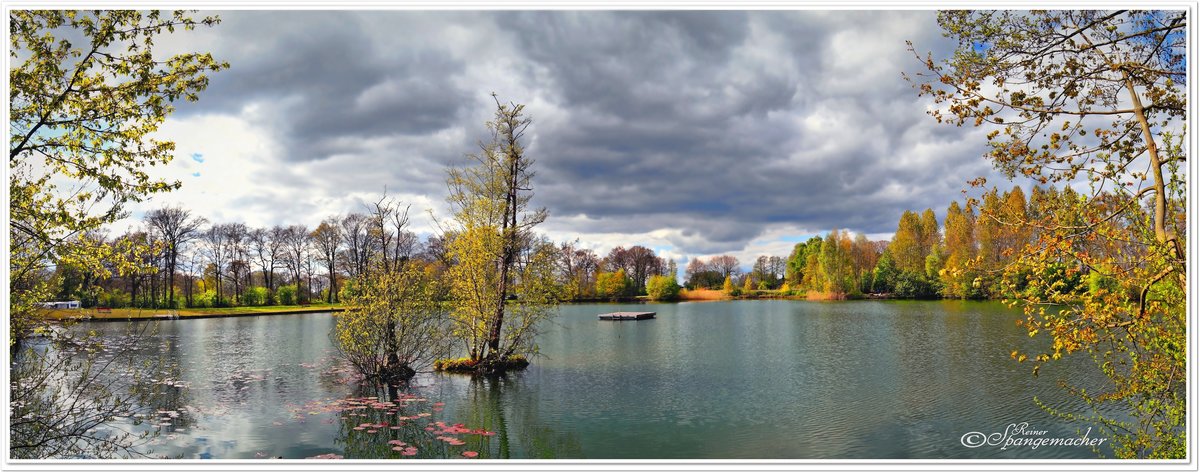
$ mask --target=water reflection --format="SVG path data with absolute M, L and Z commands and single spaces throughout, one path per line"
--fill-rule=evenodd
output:
M 536 408 L 521 409 L 511 412 L 506 406 L 526 405 L 520 398 L 520 384 L 509 377 L 493 378 L 474 378 L 467 376 L 452 376 L 459 379 L 441 378 L 442 382 L 463 383 L 466 389 L 466 396 L 449 405 L 433 396 L 442 391 L 388 387 L 362 387 L 356 391 L 356 396 L 327 402 L 310 403 L 302 407 L 311 414 L 324 413 L 334 416 L 339 427 L 335 440 L 345 458 L 422 458 L 426 459 L 507 458 L 546 458 L 579 457 L 580 451 L 577 439 L 569 435 L 562 435 L 537 420 Z M 510 422 L 509 416 L 519 416 L 520 422 Z M 334 457 L 330 451 L 325 457 Z
M 1069 434 L 1087 425 L 1055 418 L 1033 404 L 1034 396 L 1062 410 L 1077 410 L 1082 406 L 1056 386 L 1060 378 L 1076 384 L 1097 384 L 1090 360 L 1069 360 L 1045 368 L 1037 379 L 1007 356 L 1012 349 L 1027 350 L 1037 343 L 1013 324 L 1021 315 L 998 304 L 963 302 L 849 302 L 740 301 L 629 306 L 563 305 L 557 322 L 537 339 L 543 353 L 527 371 L 496 379 L 424 373 L 403 389 L 363 388 L 339 360 L 328 337 L 335 318 L 316 314 L 161 322 L 160 333 L 138 348 L 144 360 L 171 360 L 176 370 L 157 377 L 165 389 L 142 427 L 160 432 L 151 454 L 177 458 L 306 458 L 320 456 L 393 459 L 462 459 L 467 451 L 483 458 L 1091 458 L 1096 454 L 1083 449 L 993 450 L 964 448 L 958 440 L 965 432 L 1001 429 L 1010 422 L 1026 421 L 1057 434 Z M 628 309 L 658 311 L 658 319 L 634 322 L 600 322 L 594 314 Z M 93 323 L 89 328 L 114 331 L 119 324 Z

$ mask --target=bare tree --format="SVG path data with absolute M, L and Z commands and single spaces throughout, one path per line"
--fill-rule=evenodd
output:
M 419 238 L 415 233 L 403 229 L 407 222 L 407 216 L 405 216 L 404 222 L 393 228 L 397 228 L 393 248 L 393 262 L 396 269 L 402 268 L 407 261 L 413 257 L 419 245 Z
M 367 271 L 367 266 L 371 255 L 370 232 L 370 220 L 368 216 L 360 213 L 352 213 L 343 217 L 339 222 L 342 237 L 345 243 L 345 251 L 346 255 L 343 259 L 347 274 L 353 279 Z
M 302 288 L 303 284 L 302 274 L 304 270 L 309 251 L 309 232 L 304 225 L 292 225 L 284 229 L 281 233 L 284 248 L 285 264 L 292 274 L 294 282 L 297 286 L 298 298 L 303 296 Z
M 214 224 L 203 235 L 203 241 L 205 245 L 205 251 L 210 263 L 214 266 L 216 298 L 215 305 L 221 305 L 222 290 L 221 285 L 222 278 L 229 259 L 229 251 L 227 243 L 227 233 L 223 224 Z
M 595 276 L 601 264 L 600 258 L 591 250 L 578 247 L 578 241 L 573 242 L 564 242 L 559 246 L 561 279 L 574 286 L 575 296 L 587 295 L 595 287 Z
M 399 201 L 389 196 L 385 193 L 380 199 L 368 206 L 369 233 L 380 256 L 380 266 L 383 271 L 393 271 L 399 268 L 402 252 L 404 257 L 410 256 L 416 242 L 415 234 L 410 238 L 405 237 L 404 232 L 409 222 L 409 214 L 410 204 L 402 207 Z
M 257 228 L 250 231 L 248 237 L 249 245 L 249 252 L 258 264 L 261 273 L 263 278 L 263 282 L 268 292 L 268 298 L 273 299 L 274 285 L 274 272 L 282 251 L 282 239 L 276 236 L 283 231 L 280 226 L 269 229 Z
M 248 254 L 249 234 L 247 226 L 242 223 L 231 223 L 225 225 L 226 239 L 229 257 L 228 275 L 233 287 L 233 297 L 239 304 L 243 285 L 250 272 L 249 258 Z
M 449 247 L 454 240 L 457 234 L 452 231 L 447 231 L 439 235 L 430 235 L 427 239 L 420 252 L 419 257 L 425 261 L 431 263 L 438 263 L 445 267 L 449 267 L 453 262 L 450 254 Z
M 185 279 L 184 292 L 186 300 L 186 304 L 189 308 L 194 305 L 193 296 L 196 275 L 198 270 L 202 270 L 202 257 L 199 251 L 193 250 L 182 260 L 181 268 Z
M 149 211 L 144 219 L 148 226 L 156 231 L 163 243 L 165 254 L 165 268 L 167 273 L 168 299 L 170 306 L 174 308 L 175 298 L 175 291 L 174 284 L 179 254 L 185 245 L 200 235 L 201 227 L 207 223 L 205 219 L 198 217 L 193 218 L 190 211 L 179 207 L 165 207 Z
M 722 274 L 722 278 L 738 276 L 739 272 L 740 263 L 737 258 L 729 255 L 720 255 L 712 258 L 709 263 L 714 270 L 718 271 Z
M 268 289 L 271 293 L 271 297 L 274 297 L 275 281 L 274 269 L 278 261 L 286 259 L 287 251 L 288 232 L 286 228 L 279 225 L 275 225 L 270 229 L 269 238 L 269 249 L 271 257 L 271 272 L 269 272 Z
M 320 263 L 327 269 L 329 285 L 329 289 L 326 302 L 333 304 L 337 290 L 336 279 L 337 257 L 341 245 L 342 237 L 337 217 L 330 217 L 323 221 L 310 235 L 319 255 Z

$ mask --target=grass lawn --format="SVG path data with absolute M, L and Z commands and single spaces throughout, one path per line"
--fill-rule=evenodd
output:
M 295 313 L 339 311 L 344 307 L 340 304 L 315 303 L 308 305 L 302 305 L 246 307 L 204 308 L 190 308 L 173 311 L 162 309 L 113 308 L 110 313 L 100 313 L 95 309 L 56 309 L 48 311 L 48 317 L 55 319 L 82 318 L 90 317 L 98 319 L 154 319 L 163 314 L 177 313 L 180 318 L 249 315 L 260 315 L 284 313 Z

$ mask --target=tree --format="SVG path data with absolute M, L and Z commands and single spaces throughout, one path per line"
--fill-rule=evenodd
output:
M 719 272 L 722 277 L 737 276 L 740 272 L 740 263 L 737 258 L 729 255 L 720 255 L 712 258 L 709 263 L 714 270 Z
M 352 279 L 366 273 L 368 264 L 370 260 L 370 236 L 369 227 L 370 221 L 368 216 L 360 213 L 351 213 L 343 217 L 339 222 L 341 228 L 340 232 L 344 240 L 346 256 L 342 259 L 345 263 L 347 275 Z
M 689 288 L 706 288 L 710 289 L 718 287 L 721 283 L 723 279 L 721 272 L 710 263 L 706 262 L 701 258 L 693 258 L 688 263 L 685 273 L 686 281 Z
M 178 182 L 154 179 L 148 169 L 171 161 L 174 144 L 151 137 L 179 99 L 194 100 L 207 85 L 206 74 L 228 66 L 203 53 L 187 53 L 166 57 L 151 54 L 155 39 L 169 31 L 217 24 L 215 16 L 194 20 L 187 12 L 133 11 L 10 10 L 10 67 L 9 298 L 10 353 L 22 361 L 14 365 L 11 378 L 10 455 L 17 458 L 135 455 L 130 439 L 97 433 L 91 429 L 108 423 L 131 407 L 127 400 L 93 381 L 102 368 L 89 364 L 58 363 L 57 355 L 21 350 L 20 341 L 43 323 L 38 303 L 54 291 L 48 269 L 63 263 L 98 275 L 125 274 L 136 269 L 119 263 L 115 256 L 128 250 L 85 235 L 123 217 L 125 205 L 178 187 Z M 53 394 L 42 389 L 51 378 L 54 385 L 75 385 L 77 389 Z
M 823 239 L 818 236 L 814 236 L 805 242 L 797 243 L 790 254 L 786 263 L 786 278 L 789 284 L 792 288 L 803 288 L 807 286 L 807 281 L 812 279 L 812 274 L 806 273 L 808 270 L 808 258 L 811 252 L 818 251 Z
M 1051 347 L 1033 355 L 1034 369 L 1067 353 L 1083 351 L 1093 356 L 1111 383 L 1105 389 L 1074 390 L 1090 406 L 1103 430 L 1112 435 L 1117 456 L 1179 458 L 1185 456 L 1185 325 L 1186 263 L 1183 236 L 1185 184 L 1180 167 L 1186 160 L 1178 130 L 1186 112 L 1186 11 L 970 11 L 939 12 L 939 25 L 959 45 L 952 58 L 936 62 L 930 54 L 922 60 L 925 71 L 912 79 L 922 95 L 933 98 L 932 116 L 939 121 L 990 128 L 988 159 L 1010 177 L 1021 175 L 1045 183 L 1087 180 L 1092 192 L 1047 213 L 1039 220 L 1013 223 L 1036 228 L 1037 238 L 1006 267 L 1006 273 L 1036 275 L 1055 265 L 1104 275 L 1124 290 L 1081 294 L 1035 276 L 1024 293 L 1029 334 L 1050 333 Z M 1111 405 L 1121 406 L 1125 419 L 1107 416 Z M 1063 310 L 1040 310 L 1044 303 L 1066 304 Z M 1080 251 L 1077 241 L 1092 241 L 1091 251 Z M 1073 224 L 1060 217 L 1072 214 L 1084 217 Z M 986 198 L 980 220 L 990 215 Z M 1030 357 L 1013 352 L 1020 362 Z M 983 254 L 985 233 L 979 236 Z
M 174 143 L 150 138 L 178 99 L 194 100 L 207 85 L 207 73 L 227 66 L 200 52 L 155 59 L 149 54 L 154 38 L 168 30 L 216 24 L 217 18 L 192 19 L 184 12 L 13 10 L 10 14 L 10 132 L 10 346 L 37 325 L 38 302 L 51 292 L 48 282 L 40 280 L 42 269 L 64 260 L 100 269 L 108 251 L 102 246 L 85 246 L 77 236 L 123 217 L 124 205 L 178 187 L 178 182 L 153 179 L 145 169 L 171 160 Z M 72 188 L 59 188 L 65 179 Z
M 874 270 L 872 289 L 873 292 L 882 293 L 890 293 L 894 291 L 900 272 L 896 265 L 890 249 L 885 249 L 881 255 Z
M 336 276 L 337 260 L 342 238 L 337 218 L 330 217 L 325 220 L 311 233 L 311 237 L 318 251 L 321 263 L 327 270 L 329 285 L 329 289 L 326 303 L 333 303 L 337 289 Z
M 974 235 L 975 216 L 969 207 L 964 210 L 957 201 L 953 201 L 947 211 L 945 222 L 945 245 L 946 259 L 944 268 L 940 275 L 944 289 L 944 296 L 955 298 L 963 298 L 975 296 L 978 292 L 973 289 L 974 273 L 968 270 L 967 266 L 975 259 L 976 247 Z
M 994 187 L 984 193 L 979 215 L 976 219 L 975 233 L 978 240 L 978 255 L 980 259 L 978 267 L 980 271 L 986 273 L 987 279 L 984 283 L 985 288 L 991 294 L 991 282 L 994 278 L 993 274 L 998 271 L 1002 264 L 1002 254 L 1003 238 L 1001 225 L 999 220 L 1001 201 L 997 191 Z
M 595 292 L 596 278 L 601 262 L 592 250 L 578 247 L 578 241 L 574 242 L 565 242 L 560 245 L 559 250 L 561 255 L 560 268 L 562 275 L 561 279 L 567 287 L 568 294 L 574 297 L 581 297 Z
M 213 267 L 215 272 L 215 285 L 216 293 L 215 306 L 221 306 L 222 287 L 221 282 L 226 268 L 230 259 L 230 249 L 228 243 L 228 233 L 224 224 L 213 224 L 203 235 L 203 242 L 205 245 L 206 256 Z
M 249 259 L 247 250 L 248 236 L 248 227 L 242 223 L 235 222 L 222 225 L 225 236 L 229 262 L 227 274 L 233 287 L 233 297 L 240 303 L 242 285 L 248 277 L 250 273 Z
M 450 254 L 455 263 L 451 268 L 453 316 L 459 338 L 466 343 L 469 356 L 479 373 L 504 372 L 513 356 L 533 353 L 532 337 L 541 321 L 551 316 L 558 299 L 558 290 L 553 284 L 554 248 L 543 248 L 527 253 L 533 256 L 520 265 L 517 257 L 534 245 L 533 228 L 546 219 L 546 209 L 528 210 L 532 195 L 533 161 L 526 153 L 522 139 L 532 120 L 524 116 L 524 105 L 504 104 L 493 94 L 496 104 L 495 118 L 487 124 L 492 137 L 488 143 L 480 143 L 480 152 L 470 156 L 475 165 L 463 168 L 451 168 L 448 173 L 449 201 L 454 211 L 456 237 L 450 245 Z M 513 303 L 506 304 L 510 294 L 519 295 Z M 506 328 L 506 316 L 510 313 L 514 319 Z
M 373 240 L 374 254 L 379 256 L 379 268 L 383 271 L 395 271 L 403 264 L 403 260 L 410 256 L 416 242 L 416 235 L 405 231 L 409 221 L 409 213 L 410 205 L 405 205 L 402 209 L 399 201 L 388 196 L 386 192 L 368 207 L 370 213 L 367 217 L 368 234 Z
M 824 239 L 819 236 L 813 236 L 807 243 L 805 249 L 805 261 L 803 273 L 804 277 L 802 282 L 802 286 L 805 290 L 818 291 L 816 292 L 825 291 L 826 284 L 825 273 L 821 264 L 820 258 L 823 251 Z
M 880 255 L 877 251 L 877 246 L 872 242 L 863 234 L 859 233 L 855 237 L 851 254 L 853 273 L 853 277 L 856 282 L 855 286 L 857 290 L 862 293 L 866 293 L 871 291 L 871 284 L 873 280 L 872 273 L 876 265 Z
M 166 264 L 169 292 L 169 307 L 175 308 L 175 289 L 174 284 L 179 252 L 184 245 L 199 236 L 201 227 L 207 222 L 202 218 L 192 218 L 191 212 L 180 207 L 164 207 L 148 212 L 145 218 L 147 224 L 158 232 L 165 246 L 166 254 Z
M 665 262 L 650 249 L 639 245 L 627 249 L 621 246 L 612 249 L 603 261 L 603 265 L 607 271 L 613 272 L 619 270 L 623 270 L 630 280 L 630 286 L 635 292 L 642 291 L 649 276 L 662 274 L 665 269 Z
M 905 210 L 899 221 L 898 227 L 889 246 L 897 267 L 900 271 L 919 272 L 924 272 L 924 263 L 927 253 L 923 251 L 925 240 L 922 225 L 918 216 L 913 212 Z
M 183 260 L 183 270 L 185 282 L 184 287 L 185 301 L 186 307 L 195 307 L 193 298 L 196 276 L 202 269 L 202 256 L 200 251 L 194 250 Z
M 921 244 L 922 255 L 928 256 L 938 246 L 942 243 L 940 227 L 932 209 L 927 208 L 921 215 L 920 223 L 921 235 L 922 239 Z
M 284 264 L 292 274 L 292 284 L 296 287 L 297 303 L 306 303 L 308 299 L 305 291 L 302 277 L 306 264 L 310 259 L 309 255 L 311 237 L 307 227 L 300 225 L 292 225 L 284 228 L 281 234 L 284 251 Z
M 283 242 L 283 228 L 277 225 L 269 229 L 258 228 L 251 230 L 248 236 L 250 253 L 255 256 L 262 274 L 264 284 L 267 290 L 267 303 L 274 302 L 274 273 L 278 262 L 282 254 Z
M 596 287 L 595 291 L 597 296 L 614 300 L 624 296 L 630 284 L 624 269 L 618 269 L 614 272 L 601 272 L 596 275 Z
M 659 301 L 666 300 L 673 300 L 678 299 L 681 289 L 673 275 L 655 275 L 648 278 L 646 292 L 651 300 Z
M 726 276 L 722 285 L 722 291 L 730 296 L 734 293 L 735 287 L 732 281 L 732 276 Z
M 655 254 L 653 250 L 639 245 L 635 245 L 628 250 L 632 265 L 632 273 L 629 273 L 634 286 L 639 291 L 645 288 L 649 277 L 662 274 L 665 270 L 666 263 Z
M 773 288 L 777 287 L 784 275 L 786 265 L 783 258 L 776 256 L 770 256 L 762 255 L 757 258 L 752 268 L 752 275 L 755 280 L 765 284 L 769 288 Z
M 1011 259 L 1018 251 L 1022 250 L 1029 241 L 1031 229 L 1028 225 L 1027 205 L 1024 193 L 1019 186 L 1015 187 L 1004 195 L 1002 205 L 998 215 L 991 215 L 987 217 L 997 219 L 1001 226 L 999 249 L 1005 259 Z
M 444 306 L 438 302 L 441 291 L 440 282 L 417 265 L 406 265 L 398 271 L 386 271 L 359 280 L 360 289 L 347 300 L 347 309 L 338 316 L 334 334 L 337 345 L 348 361 L 367 378 L 386 383 L 406 382 L 416 374 L 416 368 L 428 365 L 448 352 L 449 328 Z M 318 228 L 329 227 L 324 221 Z
M 819 258 L 820 271 L 823 275 L 824 287 L 820 288 L 813 288 L 832 294 L 848 294 L 853 286 L 851 279 L 850 240 L 846 235 L 835 228 L 826 237 L 821 247 Z

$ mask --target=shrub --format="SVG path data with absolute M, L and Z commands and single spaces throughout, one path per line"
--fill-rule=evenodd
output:
M 98 296 L 98 306 L 113 308 L 121 308 L 128 307 L 131 303 L 129 294 L 118 288 L 102 294 Z
M 245 290 L 240 299 L 242 305 L 249 306 L 261 306 L 266 304 L 268 292 L 264 287 L 252 287 Z
M 208 308 L 215 307 L 216 302 L 216 295 L 214 291 L 209 290 L 197 295 L 193 299 L 193 307 Z
M 613 299 L 616 299 L 624 295 L 627 290 L 628 282 L 626 275 L 622 268 L 615 272 L 602 272 L 597 274 L 596 279 L 596 290 L 597 296 Z
M 347 300 L 347 310 L 338 316 L 334 332 L 335 340 L 345 359 L 366 377 L 388 382 L 409 380 L 422 367 L 449 353 L 451 328 L 444 305 L 437 298 L 439 281 L 414 265 L 409 265 L 399 271 L 382 272 L 362 287 L 360 294 Z
M 647 282 L 646 288 L 647 294 L 651 300 L 674 300 L 679 298 L 681 288 L 673 276 L 654 275 L 650 277 Z
M 938 292 L 937 288 L 927 280 L 923 274 L 910 271 L 902 271 L 896 279 L 895 290 L 895 296 L 903 298 L 915 298 L 919 299 L 935 297 Z
M 285 285 L 276 289 L 276 299 L 280 305 L 296 305 L 296 299 L 297 289 L 296 285 Z

